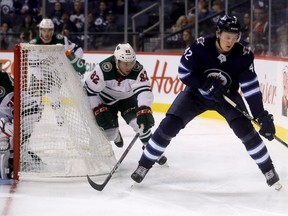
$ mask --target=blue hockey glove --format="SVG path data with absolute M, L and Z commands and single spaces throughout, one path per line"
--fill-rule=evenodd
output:
M 208 77 L 204 84 L 203 83 L 202 89 L 208 93 L 212 98 L 215 102 L 221 103 L 225 103 L 226 102 L 223 96 L 223 94 L 227 92 L 226 88 L 221 84 L 221 81 L 213 77 Z
M 143 131 L 141 132 L 145 133 L 154 126 L 154 117 L 153 117 L 151 108 L 146 106 L 142 106 L 138 108 L 137 111 L 136 116 L 137 114 L 137 123 L 139 126 L 139 128 L 143 127 Z
M 268 113 L 266 110 L 260 114 L 258 118 L 258 122 L 260 126 L 260 128 L 259 133 L 263 136 L 270 141 L 274 139 L 275 130 L 275 126 L 273 120 L 273 115 Z
M 102 104 L 97 107 L 96 106 L 93 110 L 94 116 L 95 114 L 96 121 L 99 127 L 103 128 L 104 130 L 117 127 L 115 123 L 115 121 L 112 114 L 109 110 L 105 105 Z

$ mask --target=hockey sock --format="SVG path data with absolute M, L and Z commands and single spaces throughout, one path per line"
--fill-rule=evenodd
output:
M 264 143 L 263 141 L 258 134 L 259 133 L 253 133 L 253 137 L 252 134 L 252 132 L 245 137 L 242 138 L 243 143 L 245 146 L 248 153 L 251 157 L 256 163 L 262 172 L 263 173 L 265 173 L 272 169 L 273 167 L 272 161 L 268 152 L 267 148 Z

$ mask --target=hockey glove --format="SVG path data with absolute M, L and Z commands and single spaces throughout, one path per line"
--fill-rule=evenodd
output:
M 105 105 L 102 104 L 97 107 L 96 106 L 93 110 L 96 120 L 96 121 L 99 126 L 100 127 L 104 129 L 104 130 L 116 127 L 116 125 L 111 112 L 109 110 Z
M 274 139 L 275 129 L 275 127 L 273 121 L 273 115 L 268 113 L 267 111 L 263 111 L 258 118 L 258 122 L 260 126 L 260 128 L 259 133 L 263 136 L 270 141 Z
M 154 127 L 154 117 L 153 117 L 151 108 L 146 106 L 142 106 L 138 108 L 137 111 L 136 116 L 137 114 L 137 123 L 139 126 L 139 128 L 143 128 L 143 129 L 142 133 L 146 133 L 153 125 Z
M 226 93 L 226 88 L 222 85 L 220 80 L 217 79 L 212 77 L 208 77 L 204 84 L 203 83 L 202 89 L 210 95 L 215 102 L 221 103 L 225 103 L 225 98 L 224 100 L 223 94 Z

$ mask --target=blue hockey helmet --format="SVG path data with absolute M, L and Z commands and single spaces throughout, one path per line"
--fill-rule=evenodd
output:
M 217 31 L 220 33 L 224 31 L 225 32 L 240 34 L 241 29 L 240 24 L 240 23 L 236 17 L 235 16 L 231 16 L 225 15 L 220 18 L 219 19 L 217 23 Z

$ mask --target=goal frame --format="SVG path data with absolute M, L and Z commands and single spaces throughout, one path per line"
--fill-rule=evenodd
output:
M 23 61 L 23 56 L 25 59 L 28 55 L 24 50 L 24 54 L 21 46 L 25 47 L 30 44 L 16 44 L 14 48 L 14 117 L 14 132 L 13 137 L 14 143 L 13 174 L 13 180 L 18 181 L 22 179 L 21 163 L 22 159 L 21 152 L 22 139 L 21 135 L 22 131 L 22 120 L 21 112 L 23 112 L 22 107 L 21 109 L 22 91 L 28 89 L 28 83 L 29 68 L 28 61 Z M 96 153 L 97 158 L 96 158 L 91 161 L 91 157 L 94 158 L 94 153 L 89 154 L 89 158 L 84 157 L 80 156 L 83 160 L 87 167 L 84 167 L 87 172 L 91 172 L 96 166 L 95 175 L 101 175 L 109 173 L 112 168 L 116 162 L 115 154 L 111 145 L 99 128 L 94 121 L 91 128 L 91 118 L 93 116 L 92 109 L 90 114 L 88 113 L 88 117 L 81 120 L 89 120 L 89 125 L 88 129 L 93 131 L 95 125 L 98 129 L 90 136 L 85 133 L 83 134 L 89 136 L 88 139 L 91 139 L 89 143 L 92 143 L 91 150 L 94 152 L 99 149 L 97 152 L 105 151 L 105 153 Z M 31 176 L 31 179 L 39 180 L 36 178 L 43 179 L 51 179 L 52 182 L 55 179 L 72 179 L 84 177 L 82 172 L 79 176 L 69 175 L 65 176 L 60 176 L 42 177 L 41 176 L 34 178 L 36 177 Z M 85 103 L 84 107 L 79 106 L 83 108 L 84 116 L 87 111 L 87 104 Z M 63 52 L 64 56 L 63 62 L 66 64 L 66 59 L 65 52 Z M 76 171 L 83 166 L 81 164 L 76 166 Z M 68 65 L 70 69 L 74 70 L 71 64 L 70 68 L 68 57 L 67 59 Z M 72 71 L 72 73 L 76 73 L 76 71 Z M 75 94 L 71 94 L 72 98 Z M 33 51 L 33 45 L 31 45 L 32 49 Z M 38 45 L 39 47 L 45 45 Z M 94 145 L 95 140 L 96 142 L 98 142 Z M 79 102 L 77 99 L 77 105 Z M 94 139 L 96 136 L 97 140 Z M 81 145 L 78 149 L 82 147 Z M 75 158 L 76 160 L 80 158 Z M 57 45 L 53 45 L 56 47 Z M 77 139 L 76 142 L 78 144 Z

